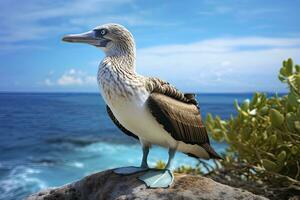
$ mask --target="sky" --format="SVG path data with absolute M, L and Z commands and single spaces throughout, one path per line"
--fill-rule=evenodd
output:
M 277 0 L 222 0 L 175 1 L 108 0 L 63 0 L 28 0 L 24 1 L 14 0 L 0 0 L 0 91 L 35 92 L 98 92 L 96 77 L 99 63 L 104 57 L 104 53 L 100 49 L 84 44 L 76 44 L 64 43 L 60 40 L 64 34 L 85 32 L 99 25 L 107 23 L 120 23 L 131 31 L 135 39 L 137 47 L 137 72 L 143 75 L 159 77 L 169 82 L 182 91 L 210 93 L 219 92 L 252 92 L 256 91 L 277 92 L 285 92 L 287 87 L 276 78 L 283 60 L 292 57 L 296 63 L 300 63 L 300 0 L 287 1 Z

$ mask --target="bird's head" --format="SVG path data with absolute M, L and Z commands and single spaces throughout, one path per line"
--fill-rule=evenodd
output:
M 124 26 L 117 24 L 104 24 L 96 27 L 90 31 L 84 33 L 78 34 L 72 34 L 66 35 L 61 39 L 66 42 L 80 43 L 84 43 L 92 45 L 102 49 L 107 55 L 124 54 L 128 54 L 135 53 L 135 45 L 134 40 L 132 35 Z

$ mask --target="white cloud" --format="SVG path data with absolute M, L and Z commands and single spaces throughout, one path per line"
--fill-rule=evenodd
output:
M 87 73 L 80 70 L 75 69 L 71 69 L 67 71 L 57 79 L 56 80 L 54 79 L 46 78 L 43 82 L 44 85 L 49 86 L 91 86 L 95 86 L 97 82 L 96 81 L 96 77 L 94 76 L 88 75 Z
M 83 3 L 81 0 L 65 1 L 48 1 L 30 0 L 22 3 L 18 0 L 0 0 L 0 28 L 0 50 L 16 50 L 26 48 L 42 48 L 27 42 L 30 41 L 37 41 L 51 38 L 52 37 L 60 37 L 65 34 L 68 33 L 85 31 L 101 24 L 112 22 L 123 24 L 126 26 L 174 26 L 178 24 L 178 22 L 167 22 L 164 20 L 158 20 L 153 17 L 152 8 L 147 10 L 147 9 L 137 6 L 136 0 L 85 0 Z M 22 42 L 26 42 L 26 44 L 21 44 Z
M 240 38 L 222 38 L 210 39 L 188 44 L 179 44 L 159 46 L 141 49 L 137 51 L 137 69 L 142 74 L 161 77 L 174 83 L 181 89 L 188 91 L 221 92 L 228 91 L 235 92 L 243 92 L 260 90 L 263 91 L 282 91 L 286 88 L 277 79 L 277 74 L 283 60 L 291 57 L 297 60 L 300 53 L 300 38 L 275 38 L 253 37 L 242 37 Z
M 47 86 L 51 86 L 54 85 L 54 84 L 51 79 L 47 78 L 46 78 L 43 83 L 43 84 Z
M 57 80 L 57 84 L 63 86 L 73 86 L 90 85 L 95 85 L 96 83 L 96 78 L 97 77 L 88 75 L 84 72 L 79 70 L 73 69 L 71 69 L 65 73 Z
M 0 14 L 1 21 L 0 42 L 9 44 L 15 42 L 33 40 L 47 38 L 54 34 L 61 34 L 67 31 L 77 30 L 72 27 L 71 18 L 86 16 L 84 17 L 89 19 L 92 15 L 94 20 L 95 19 L 101 20 L 103 15 L 107 15 L 111 9 L 128 3 L 132 0 L 117 0 L 113 1 L 105 0 L 87 0 L 83 3 L 81 0 L 69 1 L 53 1 L 43 2 L 36 0 L 27 1 L 26 3 L 21 3 L 16 0 L 9 1 L 5 0 L 0 2 L 1 11 Z M 49 23 L 49 20 L 57 20 L 54 24 Z
M 279 8 L 273 5 L 262 6 L 260 3 L 259 6 L 255 6 L 252 1 L 234 1 L 236 0 L 231 1 L 231 4 L 228 4 L 228 2 L 220 1 L 213 1 L 209 0 L 211 1 L 202 1 L 203 5 L 201 9 L 197 12 L 197 14 L 202 16 L 203 17 L 208 16 L 206 17 L 224 15 L 229 15 L 237 19 L 242 21 L 255 18 L 259 18 L 264 17 L 272 13 L 281 13 L 285 9 L 282 7 Z
M 17 0 L 5 0 L 0 2 L 0 18 L 2 19 L 0 23 L 1 28 L 0 33 L 0 51 L 3 45 L 7 45 L 11 48 L 20 49 L 18 42 L 39 40 L 67 33 L 84 31 L 85 30 L 101 24 L 113 21 L 114 22 L 132 26 L 151 25 L 171 25 L 167 23 L 153 21 L 151 15 L 147 14 L 142 9 L 134 8 L 133 0 L 116 0 L 112 1 L 108 0 L 87 0 L 83 3 L 81 0 L 67 1 L 51 1 L 43 2 L 36 0 L 31 0 L 25 3 L 21 3 Z M 125 15 L 122 11 L 122 6 L 126 6 L 128 10 Z M 21 45 L 22 48 L 31 47 L 31 45 Z
M 277 76 L 282 60 L 286 59 L 290 57 L 294 58 L 297 64 L 300 53 L 300 38 L 274 38 L 252 37 L 243 37 L 239 38 L 218 38 L 205 40 L 187 44 L 179 44 L 156 46 L 137 50 L 137 71 L 143 75 L 156 76 L 166 80 L 172 83 L 182 90 L 192 92 L 236 92 L 261 91 L 284 91 L 285 86 L 277 80 Z M 78 87 L 85 86 L 96 86 L 96 77 L 88 74 L 84 71 L 71 68 L 59 77 L 54 80 L 52 72 L 49 76 L 43 83 L 48 86 L 61 86 L 59 87 L 72 86 Z
M 277 80 L 278 71 L 282 61 L 290 57 L 295 58 L 295 63 L 299 63 L 300 47 L 300 38 L 274 38 L 252 37 L 243 37 L 239 38 L 217 38 L 205 40 L 187 44 L 175 44 L 149 47 L 137 50 L 137 69 L 140 74 L 148 76 L 156 76 L 166 80 L 172 83 L 181 90 L 189 92 L 238 92 L 261 91 L 284 91 L 286 87 Z M 96 77 L 81 70 L 71 68 L 57 78 L 58 73 L 49 73 L 48 77 L 43 83 L 48 86 L 57 86 L 61 87 L 72 86 L 76 87 L 89 86 L 96 86 Z M 98 64 L 98 62 L 91 62 L 91 64 Z

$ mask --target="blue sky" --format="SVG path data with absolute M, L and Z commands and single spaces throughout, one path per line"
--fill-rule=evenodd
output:
M 61 38 L 64 34 L 84 32 L 98 25 L 111 22 L 123 24 L 133 33 L 137 44 L 137 71 L 141 74 L 149 76 L 157 76 L 169 81 L 183 91 L 196 92 L 241 92 L 264 91 L 285 91 L 285 87 L 277 79 L 277 74 L 283 59 L 291 57 L 298 63 L 300 54 L 300 1 L 293 1 L 225 0 L 174 1 L 102 0 L 79 0 L 67 1 L 51 0 L 47 1 L 35 0 L 20 1 L 16 0 L 0 0 L 0 91 L 34 91 L 51 92 L 55 91 L 92 92 L 98 92 L 97 84 L 95 79 L 99 63 L 105 55 L 99 50 L 89 45 L 62 43 Z

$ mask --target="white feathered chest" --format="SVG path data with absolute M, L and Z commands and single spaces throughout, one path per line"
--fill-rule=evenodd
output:
M 107 104 L 111 109 L 116 111 L 124 109 L 127 107 L 130 108 L 143 106 L 149 95 L 148 91 L 144 88 L 144 78 L 139 76 L 119 67 L 114 66 L 111 62 L 102 62 L 99 67 L 98 76 L 97 78 L 101 94 Z

